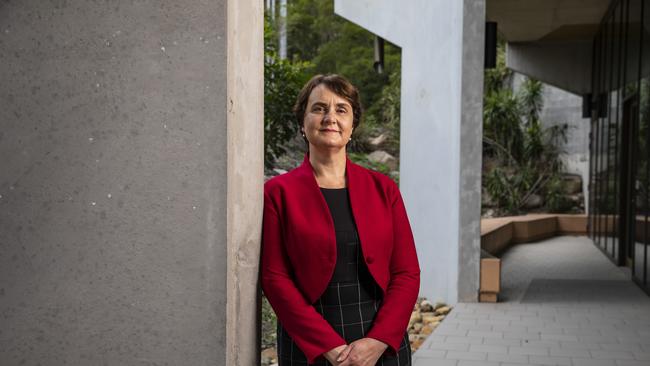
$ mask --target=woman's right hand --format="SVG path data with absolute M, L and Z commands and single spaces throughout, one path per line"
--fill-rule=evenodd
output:
M 337 359 L 340 354 L 340 353 L 348 346 L 344 344 L 336 347 L 327 352 L 326 351 L 323 355 L 327 360 L 330 363 L 335 366 L 340 364 L 343 360 L 337 361 Z

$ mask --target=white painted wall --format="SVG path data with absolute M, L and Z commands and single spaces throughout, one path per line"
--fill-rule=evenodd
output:
M 335 12 L 340 15 L 397 45 L 402 47 L 401 124 L 400 161 L 400 186 L 413 230 L 422 272 L 420 293 L 433 301 L 476 301 L 478 286 L 478 271 L 480 251 L 480 171 L 482 88 L 484 1 L 411 0 L 405 1 L 379 0 L 335 1 Z M 461 142 L 478 146 L 478 162 L 476 156 L 476 146 L 471 146 L 463 156 Z M 468 20 L 478 19 L 479 24 L 468 24 Z M 464 17 L 464 11 L 471 11 L 470 17 Z M 462 32 L 467 28 L 472 34 Z M 475 78 L 468 82 L 467 77 Z

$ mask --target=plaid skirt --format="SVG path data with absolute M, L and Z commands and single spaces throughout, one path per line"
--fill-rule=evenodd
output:
M 365 276 L 360 276 L 356 282 L 330 282 L 323 294 L 313 305 L 316 309 L 333 328 L 339 334 L 349 343 L 364 337 L 371 327 L 378 310 L 381 305 L 381 290 L 367 271 Z M 304 366 L 308 365 L 306 357 L 278 321 L 277 326 L 277 349 L 279 366 Z M 406 330 L 397 355 L 393 355 L 386 351 L 378 360 L 376 365 L 385 366 L 412 366 L 410 343 Z M 331 364 L 324 357 L 320 357 L 313 365 L 326 366 Z

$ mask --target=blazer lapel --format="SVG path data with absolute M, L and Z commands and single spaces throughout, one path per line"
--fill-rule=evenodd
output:
M 346 172 L 348 180 L 347 185 L 352 213 L 358 233 L 362 253 L 367 256 L 370 249 L 367 242 L 370 224 L 367 220 L 369 216 L 368 213 L 363 214 L 363 202 L 368 202 L 365 196 L 363 175 L 357 170 L 358 166 L 355 164 L 346 156 Z M 366 186 L 366 190 L 372 188 Z
M 310 246 L 322 255 L 324 260 L 330 265 L 329 270 L 332 274 L 336 263 L 337 253 L 335 230 L 333 220 L 328 206 L 315 178 L 312 167 L 310 163 L 308 153 L 306 153 L 302 164 L 296 168 L 300 182 L 299 204 L 303 209 L 305 229 L 312 233 L 309 239 L 313 240 Z

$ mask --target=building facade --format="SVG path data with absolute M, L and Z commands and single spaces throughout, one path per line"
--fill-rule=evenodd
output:
M 650 47 L 650 2 L 641 0 L 617 0 L 612 2 L 601 22 L 593 42 L 592 75 L 592 111 L 590 145 L 590 173 L 591 209 L 589 213 L 589 233 L 598 248 L 617 265 L 629 267 L 634 281 L 650 294 L 650 287 L 648 271 L 650 266 L 649 250 L 650 242 L 650 197 L 648 193 L 650 182 L 648 163 L 650 157 Z
M 642 0 L 562 0 L 558 1 L 468 0 L 451 2 L 440 0 L 413 0 L 401 2 L 360 0 L 352 2 L 335 0 L 336 13 L 402 48 L 401 151 L 401 188 L 410 215 L 419 255 L 423 258 L 421 293 L 431 299 L 453 302 L 477 301 L 480 248 L 480 181 L 483 67 L 485 22 L 495 22 L 500 36 L 506 41 L 506 65 L 514 71 L 573 95 L 566 103 L 582 102 L 582 118 L 574 118 L 580 140 L 568 143 L 574 148 L 567 162 L 573 172 L 583 175 L 590 236 L 598 248 L 619 266 L 629 267 L 634 281 L 647 291 L 650 233 L 648 226 L 649 147 L 650 37 L 650 2 Z

